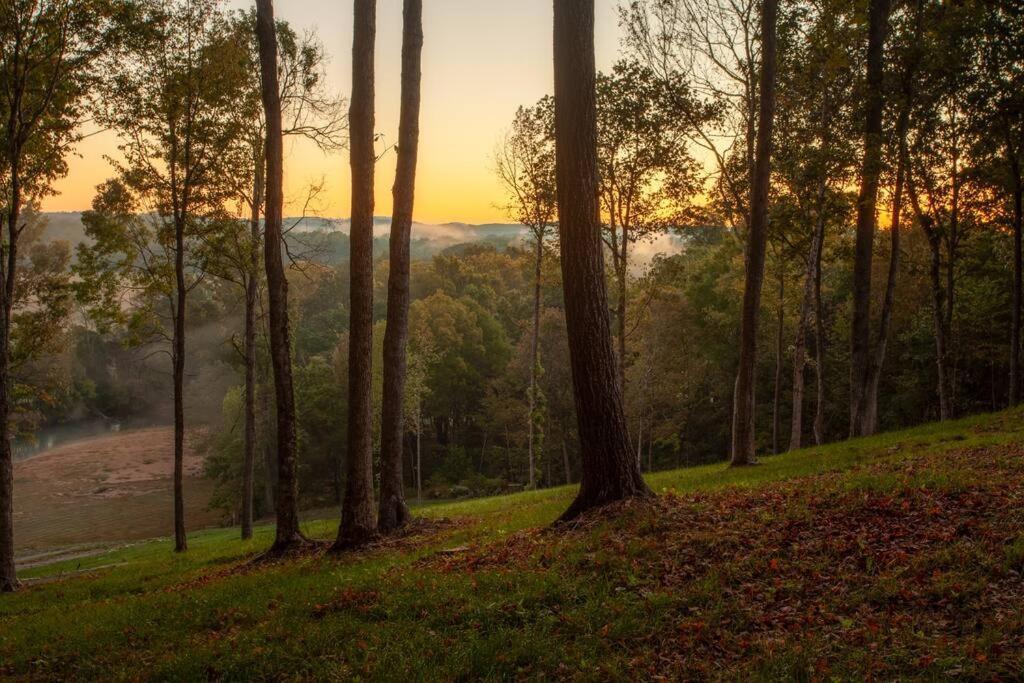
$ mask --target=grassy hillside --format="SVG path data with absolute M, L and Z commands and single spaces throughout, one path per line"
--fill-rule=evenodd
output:
M 352 679 L 578 678 L 591 680 L 659 678 L 790 679 L 932 678 L 1011 679 L 1024 677 L 1024 413 L 1008 412 L 768 458 L 761 467 L 738 470 L 715 466 L 656 474 L 649 479 L 660 495 L 654 502 L 629 504 L 556 532 L 545 528 L 572 497 L 572 489 L 560 489 L 419 509 L 423 521 L 407 536 L 342 559 L 315 555 L 271 565 L 250 565 L 273 531 L 264 527 L 250 544 L 239 542 L 234 529 L 196 534 L 187 555 L 173 556 L 167 541 L 140 544 L 94 558 L 31 570 L 23 593 L 0 598 L 0 676 L 18 679 Z M 335 522 L 309 522 L 307 534 L 330 539 Z

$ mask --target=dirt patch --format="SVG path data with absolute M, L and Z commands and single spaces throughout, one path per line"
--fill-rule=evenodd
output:
M 14 505 L 16 550 L 20 560 L 50 550 L 85 544 L 115 543 L 170 535 L 173 531 L 172 479 L 173 475 L 173 430 L 169 427 L 157 427 L 90 438 L 63 445 L 38 456 L 15 463 L 15 487 Z M 192 433 L 186 441 L 185 467 L 186 519 L 190 529 L 206 527 L 219 521 L 219 514 L 206 510 L 212 490 L 212 484 L 202 478 L 202 459 L 195 446 L 199 434 Z

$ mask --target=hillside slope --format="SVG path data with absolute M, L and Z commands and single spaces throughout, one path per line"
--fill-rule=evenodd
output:
M 658 498 L 592 516 L 570 529 L 546 529 L 573 493 L 562 489 L 421 509 L 422 520 L 407 536 L 338 560 L 315 554 L 271 565 L 250 562 L 272 537 L 267 527 L 246 545 L 231 530 L 196 534 L 188 556 L 174 556 L 165 542 L 145 544 L 87 560 L 32 570 L 26 591 L 0 599 L 0 675 L 16 679 L 349 679 L 579 678 L 600 680 L 675 679 L 1018 679 L 1024 675 L 1024 413 L 1009 412 L 768 458 L 763 466 L 733 471 L 716 466 L 651 475 Z M 330 539 L 335 522 L 308 523 L 308 534 Z

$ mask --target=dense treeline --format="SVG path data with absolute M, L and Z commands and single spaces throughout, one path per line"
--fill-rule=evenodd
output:
M 379 531 L 375 491 L 381 489 L 379 530 L 387 533 L 408 519 L 404 492 L 443 498 L 582 481 L 575 512 L 608 499 L 647 493 L 635 472 L 725 459 L 746 465 L 762 454 L 1015 404 L 1020 400 L 1022 164 L 1024 160 L 1024 7 L 1018 2 L 903 0 L 772 0 L 722 3 L 687 0 L 633 0 L 620 5 L 624 56 L 606 75 L 593 72 L 593 2 L 556 1 L 555 95 L 518 109 L 493 161 L 512 219 L 525 225 L 522 237 L 507 245 L 465 244 L 423 260 L 412 244 L 422 36 L 420 2 L 405 0 L 400 145 L 383 151 L 375 134 L 373 60 L 376 2 L 357 0 L 351 108 L 324 87 L 322 44 L 274 20 L 271 2 L 260 0 L 255 13 L 227 13 L 218 1 L 67 3 L 18 3 L 2 25 L 4 82 L 5 286 L 0 288 L 0 421 L 8 431 L 80 413 L 127 419 L 172 411 L 176 432 L 178 550 L 186 549 L 179 479 L 186 426 L 207 426 L 207 473 L 218 482 L 215 504 L 251 534 L 252 516 L 278 511 L 281 551 L 300 543 L 296 507 L 344 503 L 338 549 L 365 543 Z M 318 241 L 339 263 L 292 235 L 282 216 L 280 140 L 303 135 L 327 150 L 349 146 L 354 196 L 350 234 Z M 62 158 L 86 112 L 120 134 L 124 158 L 83 219 L 91 240 L 73 256 L 59 245 L 33 244 L 34 208 L 65 169 Z M 381 152 L 399 154 L 389 250 L 374 246 L 373 165 Z M 0 489 L 8 509 L 0 517 L 0 559 L 9 556 L 10 451 L 0 432 Z M 20 36 L 33 29 L 67 45 L 42 57 L 20 55 Z M 60 84 L 50 99 L 37 100 L 38 82 Z M 0 589 L 14 587 L 13 565 L 0 568 Z M 74 289 L 83 314 L 69 316 Z

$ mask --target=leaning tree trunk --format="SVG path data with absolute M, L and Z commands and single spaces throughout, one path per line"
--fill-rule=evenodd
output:
M 260 220 L 262 203 L 264 166 L 262 155 L 258 155 L 254 176 L 253 196 L 250 221 L 250 256 L 246 278 L 244 340 L 245 386 L 245 409 L 241 536 L 243 540 L 251 539 L 253 532 L 255 472 L 257 442 L 256 423 L 257 305 L 258 301 Z
M 401 105 L 396 178 L 393 191 L 394 204 L 390 242 L 387 318 L 383 356 L 383 395 L 381 437 L 381 485 L 378 528 L 383 533 L 391 532 L 407 523 L 410 515 L 404 498 L 403 449 L 405 425 L 403 412 L 406 380 L 410 289 L 410 244 L 413 213 L 419 129 L 421 58 L 423 44 L 422 13 L 422 0 L 404 0 L 403 27 Z
M 298 513 L 296 416 L 290 351 L 291 347 L 288 311 L 288 285 L 282 256 L 283 190 L 283 128 L 278 74 L 277 39 L 272 0 L 257 0 L 257 32 L 261 70 L 262 96 L 266 122 L 266 186 L 264 250 L 270 325 L 270 351 L 274 374 L 277 418 L 278 482 L 275 498 L 277 523 L 275 540 L 270 553 L 284 553 L 307 542 L 300 530 Z
M 557 0 L 554 4 L 554 54 L 556 121 L 556 170 L 564 297 L 573 384 L 581 449 L 582 474 L 579 494 L 560 520 L 570 520 L 595 507 L 623 499 L 650 495 L 628 438 L 621 387 L 616 377 L 616 358 L 612 343 L 605 280 L 598 200 L 598 185 L 594 36 L 594 0 Z
M 373 494 L 372 409 L 373 268 L 374 176 L 375 161 L 374 58 L 376 27 L 376 0 L 354 0 L 353 69 L 352 93 L 349 113 L 351 182 L 352 186 L 350 280 L 350 326 L 347 478 L 340 525 L 335 547 L 338 551 L 366 544 L 377 536 Z
M 184 256 L 185 241 L 184 237 L 185 225 L 185 218 L 180 215 L 175 217 L 175 293 L 176 297 L 173 322 L 172 357 L 173 362 L 174 462 L 173 483 L 175 552 L 183 552 L 187 550 L 187 538 L 185 524 L 183 482 L 184 456 L 184 403 L 183 390 L 185 359 L 186 290 Z
M 853 287 L 853 309 L 851 335 L 850 398 L 850 436 L 862 436 L 864 401 L 867 385 L 871 349 L 870 330 L 872 257 L 877 218 L 876 208 L 880 177 L 883 165 L 882 148 L 884 140 L 882 124 L 884 101 L 884 46 L 888 31 L 890 0 L 870 0 L 868 32 L 866 114 L 864 154 L 858 203 L 854 260 Z
M 530 383 L 528 402 L 528 446 L 529 468 L 529 484 L 532 489 L 535 484 L 535 465 L 536 415 L 538 384 L 539 356 L 539 335 L 543 254 L 543 238 L 544 226 L 540 226 L 540 231 L 535 234 L 537 241 L 535 255 L 534 274 L 533 311 L 531 334 Z
M 746 248 L 746 275 L 740 334 L 739 365 L 735 387 L 732 433 L 732 466 L 752 465 L 755 461 L 755 381 L 757 354 L 757 332 L 765 263 L 767 237 L 769 192 L 775 104 L 777 0 L 764 0 L 762 4 L 761 30 L 762 40 L 759 111 L 754 181 L 751 188 L 751 219 Z
M 5 253 L 0 253 L 1 262 L 4 272 L 0 273 L 0 592 L 15 592 L 20 586 L 16 573 L 14 554 L 13 487 L 14 483 L 10 420 L 11 411 L 10 398 L 10 336 L 16 278 L 18 224 L 21 206 L 19 156 L 12 148 L 10 155 L 10 173 L 11 199 L 7 214 L 8 239 Z

